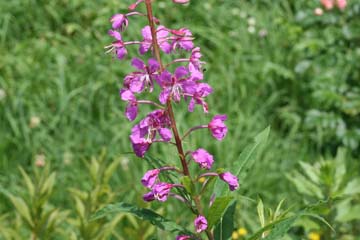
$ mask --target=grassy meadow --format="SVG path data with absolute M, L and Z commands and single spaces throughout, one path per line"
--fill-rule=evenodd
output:
M 172 28 L 188 27 L 196 37 L 195 44 L 201 48 L 205 65 L 205 79 L 214 89 L 214 93 L 207 98 L 210 115 L 204 115 L 199 107 L 192 113 L 183 110 L 188 106 L 182 103 L 174 107 L 180 131 L 184 132 L 196 122 L 206 123 L 217 113 L 228 114 L 228 134 L 222 143 L 205 137 L 206 131 L 193 134 L 185 143 L 186 148 L 202 146 L 214 154 L 216 167 L 230 168 L 243 150 L 259 132 L 269 126 L 271 130 L 268 142 L 258 155 L 245 180 L 236 194 L 238 203 L 234 228 L 233 239 L 246 239 L 262 227 L 257 208 L 260 198 L 265 206 L 274 210 L 284 198 L 282 209 L 290 213 L 310 204 L 323 203 L 314 208 L 314 212 L 328 222 L 334 231 L 323 222 L 313 218 L 301 218 L 283 239 L 360 240 L 360 226 L 360 4 L 360 0 L 349 0 L 346 10 L 332 9 L 317 17 L 313 10 L 322 5 L 317 1 L 267 0 L 192 0 L 189 5 L 181 6 L 175 5 L 169 0 L 158 0 L 155 5 L 155 14 L 163 24 Z M 13 0 L 0 2 L 0 239 L 175 239 L 173 234 L 158 230 L 154 226 L 127 213 L 123 213 L 91 222 L 90 217 L 103 205 L 122 201 L 153 209 L 164 216 L 176 216 L 176 222 L 190 228 L 192 224 L 183 208 L 177 208 L 174 199 L 164 204 L 143 202 L 142 196 L 147 190 L 139 183 L 143 173 L 151 167 L 151 161 L 134 156 L 128 137 L 133 123 L 128 122 L 124 115 L 125 105 L 118 96 L 124 77 L 132 68 L 128 61 L 118 61 L 105 53 L 104 47 L 113 40 L 106 34 L 110 26 L 109 17 L 118 12 L 126 12 L 131 0 L 100 0 L 96 1 L 74 0 Z M 174 147 L 154 145 L 148 154 L 174 164 L 178 163 Z M 141 39 L 139 31 L 145 24 L 145 18 L 133 17 L 125 34 L 127 39 Z M 141 115 L 152 108 L 141 105 Z M 135 56 L 137 48 L 129 48 L 129 55 Z M 276 219 L 265 218 L 268 223 Z

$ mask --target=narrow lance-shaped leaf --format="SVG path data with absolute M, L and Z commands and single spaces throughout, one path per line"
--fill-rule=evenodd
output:
M 234 227 L 234 216 L 236 208 L 236 201 L 233 201 L 229 207 L 227 209 L 220 221 L 216 226 L 214 232 L 215 239 L 220 240 L 225 240 L 229 239 L 232 235 L 232 234 Z
M 223 196 L 225 197 L 220 197 L 216 198 L 214 202 L 211 206 L 207 217 L 208 223 L 208 228 L 210 229 L 219 222 L 221 218 L 224 214 L 226 210 L 231 204 L 233 200 L 233 197 L 229 196 Z
M 249 170 L 252 166 L 260 149 L 264 146 L 268 138 L 270 130 L 270 127 L 268 127 L 265 129 L 254 138 L 254 142 L 250 145 L 245 148 L 239 156 L 239 158 L 235 161 L 234 162 L 234 166 L 230 169 L 234 170 L 233 174 L 237 176 L 238 176 L 240 184 L 242 183 L 245 178 Z M 215 197 L 216 196 L 221 196 L 227 192 L 227 185 L 222 181 L 218 180 L 215 185 L 214 190 Z
M 153 211 L 149 209 L 139 208 L 133 205 L 127 203 L 119 202 L 121 203 L 111 204 L 106 206 L 98 211 L 92 216 L 90 222 L 104 217 L 112 214 L 121 212 L 130 213 L 143 220 L 149 221 L 152 224 L 165 231 L 174 232 L 178 232 L 182 233 L 191 234 L 189 231 L 175 223 L 165 218 Z

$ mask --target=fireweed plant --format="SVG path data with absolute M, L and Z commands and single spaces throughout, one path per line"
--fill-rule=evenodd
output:
M 150 190 L 142 197 L 145 202 L 157 201 L 164 202 L 170 197 L 174 197 L 184 203 L 194 214 L 194 223 L 195 233 L 176 236 L 177 240 L 194 239 L 200 239 L 204 233 L 210 239 L 214 239 L 214 234 L 208 227 L 208 221 L 204 215 L 204 207 L 201 203 L 201 197 L 210 178 L 218 178 L 227 183 L 230 190 L 234 191 L 239 187 L 238 178 L 230 172 L 220 171 L 211 171 L 215 158 L 203 148 L 184 150 L 183 143 L 184 139 L 195 130 L 207 128 L 212 136 L 219 141 L 223 140 L 228 131 L 225 123 L 227 115 L 215 115 L 209 123 L 204 125 L 194 126 L 182 135 L 179 133 L 172 105 L 181 101 L 188 101 L 188 111 L 192 113 L 196 105 L 200 105 L 204 113 L 208 113 L 208 105 L 204 99 L 213 92 L 212 87 L 203 81 L 204 76 L 202 70 L 203 61 L 201 61 L 202 54 L 199 47 L 195 46 L 193 42 L 194 38 L 191 31 L 187 28 L 173 29 L 160 25 L 160 21 L 153 16 L 152 6 L 154 1 L 150 0 L 138 0 L 129 7 L 129 13 L 113 15 L 110 20 L 112 28 L 108 33 L 115 40 L 107 47 L 107 52 L 112 53 L 121 61 L 127 56 L 127 48 L 133 45 L 137 45 L 140 57 L 132 57 L 131 64 L 136 70 L 125 76 L 122 88 L 120 92 L 121 99 L 127 103 L 125 114 L 128 120 L 133 121 L 137 118 L 139 105 L 144 104 L 152 105 L 155 109 L 144 118 L 134 125 L 131 131 L 130 139 L 134 153 L 142 159 L 153 143 L 168 143 L 175 144 L 182 168 L 171 166 L 165 166 L 147 171 L 141 180 L 142 185 Z M 200 179 L 208 179 L 203 182 L 201 193 L 193 194 L 182 194 L 187 190 L 184 184 L 178 183 L 162 182 L 159 177 L 164 171 L 172 171 L 179 175 L 179 179 L 185 177 L 195 184 Z M 129 24 L 129 19 L 135 15 L 147 17 L 147 25 L 141 29 L 142 40 L 126 41 L 122 37 Z M 158 98 L 158 102 L 148 100 L 138 99 L 138 94 L 147 91 L 151 94 L 156 86 L 161 89 Z M 193 162 L 198 165 L 200 169 L 204 169 L 201 174 L 192 174 L 189 170 L 189 165 Z M 173 60 L 167 63 L 162 60 L 161 54 L 167 54 L 173 56 Z M 137 7 L 143 3 L 146 7 L 146 13 L 137 12 Z M 176 57 L 180 53 L 186 52 L 189 57 L 183 58 Z M 173 0 L 174 3 L 184 4 L 190 0 Z M 152 55 L 147 60 L 143 59 L 146 53 Z M 215 196 L 213 195 L 208 205 L 213 203 Z M 174 66 L 175 72 L 169 69 Z

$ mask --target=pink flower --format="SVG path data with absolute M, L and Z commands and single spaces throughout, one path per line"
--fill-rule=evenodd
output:
M 119 14 L 115 14 L 110 18 L 110 22 L 112 22 L 112 28 L 115 29 L 119 29 L 120 31 L 124 31 L 128 25 L 128 20 L 126 16 L 127 15 Z
M 193 40 L 192 34 L 190 30 L 186 28 L 182 28 L 178 30 L 172 30 L 171 32 L 173 35 L 172 40 L 172 49 L 174 50 L 177 48 L 181 48 L 188 51 L 192 50 L 194 47 L 192 40 Z
M 210 169 L 211 168 L 214 161 L 213 156 L 210 154 L 205 150 L 201 148 L 191 153 L 192 157 L 193 158 L 195 162 L 199 164 L 201 168 L 208 169 Z
M 143 0 L 138 0 L 134 3 L 132 4 L 127 8 L 131 11 L 132 11 L 141 3 L 145 1 Z
M 159 26 L 156 31 L 157 41 L 161 50 L 166 53 L 169 54 L 171 51 L 171 46 L 169 42 L 168 41 L 168 37 L 169 33 L 167 29 L 163 26 Z M 150 26 L 145 26 L 142 30 L 143 41 L 140 44 L 140 46 L 139 50 L 140 54 L 145 54 L 151 47 L 152 49 L 152 39 L 151 30 Z
M 191 1 L 189 0 L 173 0 L 174 3 L 183 4 L 185 4 Z
M 344 10 L 345 9 L 347 5 L 347 1 L 345 0 L 336 0 L 336 4 L 337 6 L 340 10 Z
M 133 121 L 136 117 L 138 113 L 137 101 L 135 96 L 134 95 L 131 91 L 125 89 L 121 89 L 120 92 L 121 99 L 128 102 L 125 113 L 126 117 L 131 121 Z
M 321 0 L 321 4 L 323 5 L 325 9 L 329 10 L 333 8 L 334 6 L 334 1 L 332 0 Z
M 195 228 L 197 233 L 199 233 L 207 229 L 207 225 L 208 225 L 207 221 L 205 217 L 201 215 L 199 215 L 194 221 Z
M 189 61 L 190 59 L 190 63 L 198 70 L 200 70 L 201 69 L 201 65 L 205 63 L 201 61 L 200 62 L 200 57 L 201 59 L 202 55 L 200 51 L 200 47 L 195 47 L 197 48 L 192 49 L 191 55 Z
M 169 193 L 173 185 L 169 183 L 162 182 L 162 183 L 155 184 L 153 187 L 153 191 L 152 191 L 156 200 L 163 202 L 165 202 L 167 199 Z
M 122 59 L 126 56 L 127 52 L 126 47 L 125 49 L 125 44 L 122 40 L 121 34 L 119 32 L 111 30 L 109 30 L 108 34 L 116 39 L 116 41 L 112 42 L 113 43 L 105 48 L 108 48 L 107 52 L 114 52 L 118 59 Z
M 184 235 L 180 235 L 176 237 L 176 240 L 186 240 L 191 239 L 191 236 Z
M 150 192 L 149 192 L 143 195 L 143 200 L 147 202 L 150 202 L 155 200 L 155 197 L 152 191 Z
M 231 172 L 224 172 L 226 173 L 219 174 L 220 179 L 226 182 L 227 183 L 228 183 L 230 191 L 234 191 L 235 190 L 239 187 L 238 178 L 230 173 Z
M 160 170 L 158 169 L 154 169 L 146 172 L 141 180 L 141 183 L 146 187 L 151 188 L 154 184 L 157 179 L 160 172 Z
M 200 83 L 196 85 L 196 89 L 192 96 L 191 95 L 191 99 L 189 103 L 188 110 L 189 112 L 193 112 L 195 105 L 196 104 L 200 105 L 203 107 L 203 111 L 206 113 L 208 113 L 208 105 L 204 100 L 205 97 L 212 93 L 213 90 L 210 85 L 209 85 L 205 83 Z
M 135 154 L 139 157 L 143 157 L 156 137 L 156 135 L 158 132 L 160 136 L 160 140 L 167 142 L 171 139 L 172 135 L 171 130 L 167 129 L 170 125 L 170 119 L 165 110 L 155 110 L 147 115 L 147 116 L 132 128 L 132 132 L 130 138 Z
M 148 61 L 148 65 L 145 65 L 145 64 L 142 60 L 137 58 L 133 58 L 131 63 L 133 64 L 131 65 L 140 71 L 133 72 L 127 75 L 124 79 L 124 86 L 129 89 L 133 92 L 137 93 L 141 93 L 142 92 L 148 87 L 150 92 L 154 91 L 153 90 L 153 84 L 154 80 L 158 75 L 158 71 L 160 67 L 159 63 L 155 60 L 156 59 L 150 58 Z
M 208 127 L 211 132 L 213 137 L 220 141 L 226 136 L 227 132 L 228 131 L 226 126 L 224 123 L 225 120 L 227 120 L 227 116 L 225 115 L 215 115 L 208 125 Z
M 187 76 L 189 72 L 185 67 L 181 66 L 176 69 L 174 75 L 165 70 L 158 79 L 158 84 L 163 88 L 159 96 L 159 101 L 164 105 L 170 97 L 176 102 L 180 102 L 181 98 L 185 95 L 190 95 L 194 94 L 196 90 L 196 83 L 190 80 Z

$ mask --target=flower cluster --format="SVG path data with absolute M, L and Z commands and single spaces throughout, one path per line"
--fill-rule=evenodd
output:
M 321 5 L 327 10 L 331 10 L 335 7 L 337 7 L 341 11 L 345 9 L 347 5 L 347 0 L 321 0 Z M 314 11 L 314 14 L 318 16 L 322 16 L 324 13 L 323 9 L 320 7 L 316 7 Z
M 134 56 L 131 60 L 131 64 L 134 70 L 125 76 L 120 93 L 121 99 L 126 102 L 125 115 L 129 121 L 135 121 L 138 115 L 140 105 L 147 104 L 154 106 L 155 110 L 149 113 L 135 124 L 131 130 L 130 139 L 134 153 L 139 157 L 144 157 L 154 142 L 164 142 L 176 145 L 183 170 L 170 166 L 165 166 L 147 171 L 141 180 L 142 185 L 150 190 L 142 198 L 148 202 L 156 200 L 164 203 L 170 195 L 192 206 L 193 199 L 182 195 L 182 191 L 172 190 L 176 188 L 185 188 L 181 184 L 163 181 L 160 176 L 163 171 L 175 171 L 181 175 L 187 176 L 194 184 L 198 178 L 211 177 L 217 177 L 228 184 L 231 191 L 235 190 L 239 187 L 238 178 L 229 172 L 206 172 L 196 177 L 191 175 L 188 166 L 192 161 L 200 166 L 198 167 L 207 171 L 212 169 L 215 159 L 209 152 L 202 148 L 183 152 L 182 140 L 195 130 L 207 128 L 212 136 L 217 140 L 222 141 L 228 132 L 225 122 L 227 119 L 226 115 L 215 115 L 208 124 L 196 126 L 190 129 L 181 137 L 177 129 L 172 105 L 185 100 L 188 104 L 188 111 L 192 113 L 198 104 L 204 113 L 209 113 L 209 108 L 205 98 L 213 92 L 212 87 L 203 81 L 204 77 L 202 67 L 205 62 L 201 61 L 202 56 L 200 48 L 195 46 L 192 32 L 188 28 L 173 29 L 160 25 L 160 21 L 152 15 L 152 0 L 138 0 L 129 7 L 130 12 L 126 14 L 115 14 L 109 19 L 113 28 L 107 33 L 115 39 L 107 48 L 107 53 L 112 53 L 120 60 L 127 58 L 128 53 L 127 48 L 132 45 L 137 45 L 140 56 L 148 56 L 146 61 Z M 130 24 L 129 18 L 135 16 L 147 17 L 148 25 L 142 28 L 140 40 L 125 41 L 122 36 Z M 206 232 L 211 240 L 211 229 L 207 229 L 207 221 L 199 205 L 199 201 L 194 201 L 196 206 L 195 212 L 197 216 L 194 221 L 195 233 Z M 152 93 L 155 88 L 159 88 L 159 94 L 156 101 L 140 99 L 139 95 L 145 92 Z M 166 64 L 162 63 L 161 54 L 171 54 L 175 56 L 179 53 L 183 56 L 187 53 L 188 57 L 176 58 Z M 146 13 L 135 11 L 142 2 L 146 7 Z M 180 235 L 175 239 L 192 239 L 194 236 Z M 174 3 L 185 4 L 190 0 L 173 0 Z
M 335 5 L 338 9 L 342 10 L 345 9 L 347 5 L 347 1 L 345 0 L 321 0 L 321 3 L 326 10 L 330 10 L 334 8 Z

